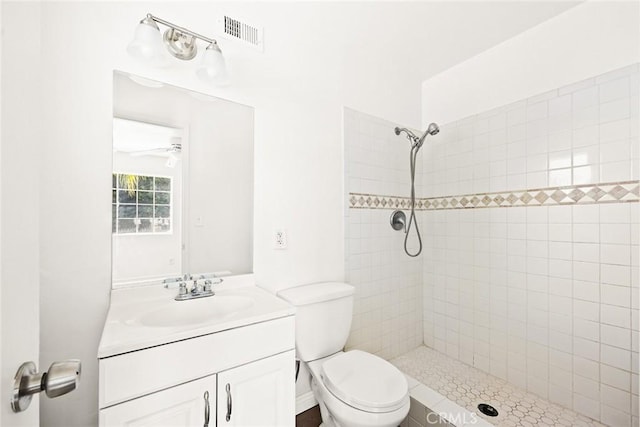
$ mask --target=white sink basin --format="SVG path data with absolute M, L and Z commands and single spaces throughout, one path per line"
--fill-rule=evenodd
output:
M 202 324 L 223 319 L 244 310 L 248 309 L 254 305 L 254 300 L 250 298 L 239 296 L 221 296 L 215 295 L 215 296 L 183 301 L 172 301 L 167 305 L 163 305 L 152 310 L 144 312 L 134 319 L 134 323 L 149 327 L 173 327 L 188 326 Z
M 98 351 L 98 357 L 103 358 L 214 333 L 275 319 L 295 315 L 295 308 L 283 300 L 256 286 L 253 275 L 228 276 L 224 282 L 216 286 L 216 296 L 184 301 L 174 301 L 178 289 L 166 289 L 161 285 L 114 289 L 111 294 L 111 301 Z

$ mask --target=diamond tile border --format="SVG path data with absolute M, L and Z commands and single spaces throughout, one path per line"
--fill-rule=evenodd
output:
M 429 198 L 417 198 L 415 205 L 417 210 L 438 210 L 506 207 L 537 206 L 636 202 L 640 201 L 640 181 L 624 181 L 626 182 L 603 183 L 535 189 L 449 196 Z M 359 209 L 387 209 L 410 208 L 411 203 L 409 197 L 405 197 L 359 193 L 349 193 L 348 203 L 350 208 Z

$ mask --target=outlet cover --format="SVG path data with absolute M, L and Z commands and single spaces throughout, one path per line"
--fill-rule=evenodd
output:
M 274 233 L 274 248 L 277 249 L 286 249 L 287 247 L 287 238 L 286 231 L 283 229 L 277 229 Z

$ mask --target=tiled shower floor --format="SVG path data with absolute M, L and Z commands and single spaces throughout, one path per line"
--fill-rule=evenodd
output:
M 410 384 L 412 397 L 418 397 L 426 407 L 437 413 L 453 413 L 458 405 L 482 419 L 496 426 L 604 426 L 598 422 L 522 390 L 504 381 L 422 345 L 411 352 L 390 361 L 403 372 L 422 384 Z M 490 417 L 480 414 L 476 406 L 481 403 L 487 403 L 495 407 L 499 413 L 498 417 Z M 448 420 L 455 425 L 473 425 L 473 422 L 465 423 L 455 422 L 455 415 Z

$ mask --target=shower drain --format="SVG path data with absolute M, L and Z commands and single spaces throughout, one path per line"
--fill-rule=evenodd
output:
M 478 405 L 478 410 L 479 408 L 480 412 L 487 416 L 494 417 L 498 416 L 498 411 L 492 406 L 488 404 L 482 403 Z

